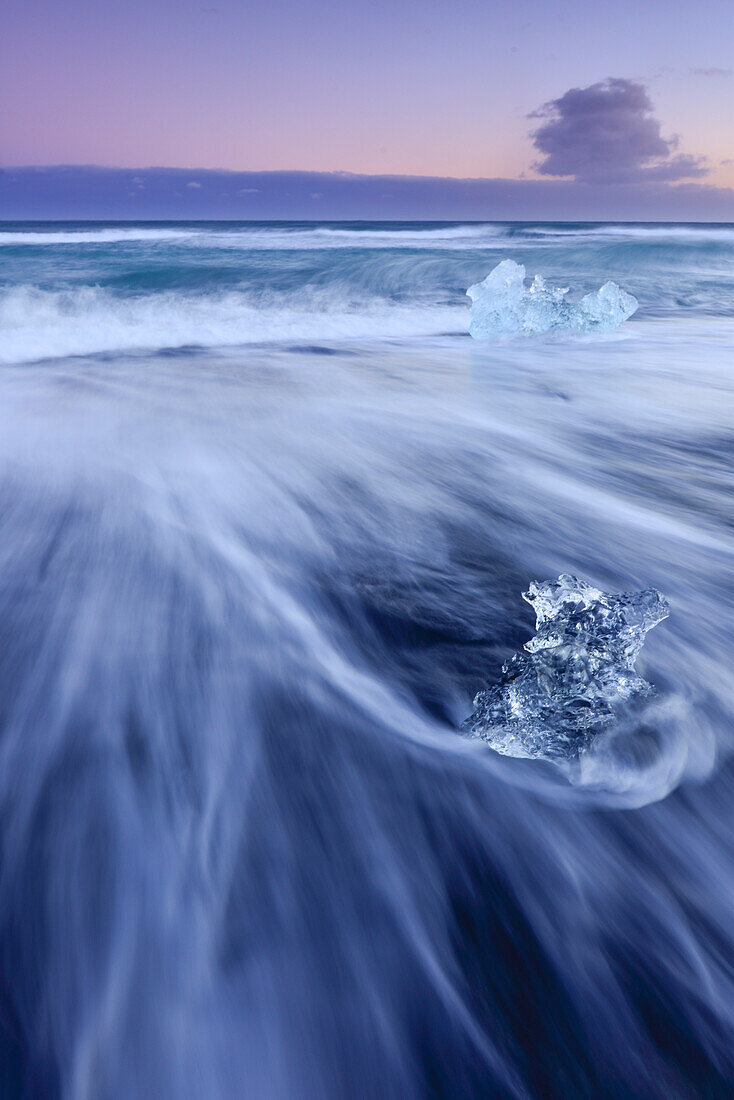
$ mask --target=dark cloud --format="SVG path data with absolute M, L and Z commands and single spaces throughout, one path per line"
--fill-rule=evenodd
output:
M 668 182 L 704 176 L 708 171 L 704 160 L 684 154 L 673 154 L 678 144 L 678 138 L 663 139 L 659 121 L 652 115 L 652 105 L 646 89 L 642 84 L 627 79 L 611 78 L 587 87 L 570 89 L 562 96 L 545 104 L 529 117 L 542 120 L 542 124 L 532 133 L 534 144 L 543 157 L 535 166 L 542 175 L 571 177 L 585 183 L 619 183 Z
M 74 166 L 6 168 L 0 171 L 0 220 L 232 219 L 435 220 L 507 220 L 734 221 L 734 190 L 693 183 L 668 186 L 662 165 L 658 177 L 648 176 L 643 183 L 593 188 L 584 182 L 550 179 L 468 179 L 398 176 L 367 176 L 338 172 L 247 172 L 165 168 L 127 169 Z

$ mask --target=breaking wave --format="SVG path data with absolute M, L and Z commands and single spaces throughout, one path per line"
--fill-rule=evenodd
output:
M 169 244 L 189 245 L 235 249 L 263 249 L 269 251 L 301 249 L 417 249 L 421 248 L 459 250 L 488 247 L 508 238 L 510 231 L 508 227 L 491 224 L 471 224 L 428 227 L 424 225 L 384 226 L 340 226 L 291 224 L 285 223 L 272 226 L 242 225 L 202 226 L 190 226 L 143 228 L 107 227 L 96 229 L 38 231 L 24 228 L 0 231 L 0 245 L 19 247 L 49 245 L 88 245 L 165 242 Z
M 622 223 L 602 225 L 591 223 L 582 226 L 557 224 L 546 226 L 523 226 L 523 235 L 529 237 L 570 239 L 574 238 L 589 242 L 595 239 L 606 240 L 610 239 L 652 241 L 673 241 L 684 245 L 688 243 L 710 243 L 717 242 L 734 243 L 734 226 L 713 223 L 696 225 L 672 224 L 630 224 Z
M 20 286 L 5 291 L 0 298 L 0 362 L 10 363 L 118 351 L 150 350 L 187 347 L 222 347 L 266 343 L 430 336 L 466 330 L 466 309 L 431 303 L 401 303 L 375 295 L 338 294 L 330 288 L 299 291 L 288 296 L 232 290 L 217 294 L 167 292 L 134 297 L 117 295 L 105 288 L 90 287 L 56 290 Z
M 321 278 L 309 284 L 298 283 L 299 269 L 282 272 L 278 285 L 258 285 L 257 268 L 244 284 L 202 289 L 197 267 L 192 268 L 192 289 L 164 289 L 149 293 L 131 293 L 100 285 L 55 287 L 16 285 L 0 289 L 0 363 L 26 363 L 43 359 L 124 351 L 131 352 L 188 347 L 209 348 L 265 344 L 429 337 L 466 334 L 469 318 L 459 288 L 436 286 L 453 273 L 441 265 L 423 265 L 397 257 L 372 269 L 365 263 L 332 269 L 329 282 Z M 474 300 L 469 331 L 476 337 L 513 332 L 536 333 L 547 332 L 610 331 L 633 311 L 634 298 L 609 283 L 574 306 L 565 301 L 564 291 L 547 289 L 538 277 L 529 291 L 523 288 L 524 267 L 506 260 L 481 284 L 468 289 Z
M 56 230 L 39 232 L 31 230 L 0 231 L 0 246 L 12 246 L 16 247 L 50 245 L 93 245 L 162 242 L 174 242 L 191 238 L 195 233 L 186 229 L 144 228 L 109 228 L 89 230 Z

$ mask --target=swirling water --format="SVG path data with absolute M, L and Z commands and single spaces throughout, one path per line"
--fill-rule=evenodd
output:
M 506 1098 L 729 1097 L 734 1090 L 734 850 L 733 671 L 734 227 L 701 226 L 169 224 L 0 226 L 0 1065 L 4 1096 L 91 1098 Z M 499 681 L 502 664 L 533 635 L 533 616 L 520 595 L 531 583 L 570 573 L 607 592 L 659 589 L 671 613 L 648 637 L 635 668 L 655 692 L 582 752 L 572 773 L 545 759 L 512 759 L 462 731 L 477 691 Z M 470 340 L 467 288 L 508 258 L 583 296 L 610 279 L 639 300 L 639 311 L 615 332 Z

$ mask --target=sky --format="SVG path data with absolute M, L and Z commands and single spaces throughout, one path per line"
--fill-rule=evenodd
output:
M 550 181 L 561 179 L 589 187 L 641 187 L 734 188 L 734 2 L 728 0 L 618 0 L 614 3 L 549 0 L 368 0 L 198 0 L 17 0 L 4 11 L 0 50 L 0 166 L 92 165 L 127 168 L 170 167 L 260 172 L 290 171 Z

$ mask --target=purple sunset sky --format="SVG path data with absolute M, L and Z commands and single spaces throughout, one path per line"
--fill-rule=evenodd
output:
M 172 0 L 26 0 L 6 8 L 0 45 L 0 166 L 89 165 L 129 168 L 172 167 L 260 172 L 289 170 L 551 181 L 563 177 L 588 187 L 675 186 L 721 189 L 734 188 L 734 5 L 730 0 L 708 0 L 704 9 L 692 0 L 623 0 L 603 5 L 573 0 L 521 0 L 513 5 L 487 0 L 441 3 L 436 0 L 364 0 L 345 4 L 330 0 L 203 0 L 183 3 Z

